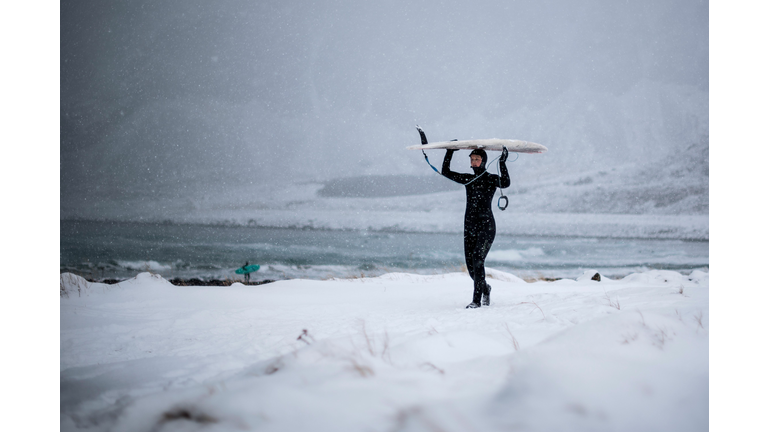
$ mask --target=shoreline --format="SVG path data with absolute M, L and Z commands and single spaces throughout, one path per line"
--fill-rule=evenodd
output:
M 205 280 L 197 278 L 191 278 L 187 279 L 179 278 L 165 279 L 175 286 L 230 286 L 236 283 L 248 286 L 257 286 L 272 283 L 279 280 L 274 279 L 265 279 L 263 280 L 246 282 L 238 280 L 228 279 L 213 279 Z M 135 278 L 116 279 L 112 278 L 96 279 L 86 277 L 70 272 L 65 272 L 60 274 L 70 273 L 81 277 L 90 283 L 98 283 L 102 284 L 113 285 L 125 282 Z

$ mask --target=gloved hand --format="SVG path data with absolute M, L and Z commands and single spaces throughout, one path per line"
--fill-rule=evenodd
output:
M 446 149 L 447 154 L 452 154 L 456 152 L 458 150 L 456 149 Z
M 500 162 L 505 163 L 508 157 L 508 151 L 505 146 L 504 148 L 503 146 L 502 154 L 500 158 Z

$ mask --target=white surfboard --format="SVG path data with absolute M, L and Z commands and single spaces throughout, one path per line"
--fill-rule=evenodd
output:
M 528 154 L 543 153 L 549 150 L 543 145 L 527 141 L 492 138 L 490 139 L 482 139 L 439 142 L 417 145 L 408 146 L 407 149 L 412 150 L 451 149 L 479 149 L 495 151 L 502 151 L 502 147 L 506 147 L 509 152 L 530 153 Z

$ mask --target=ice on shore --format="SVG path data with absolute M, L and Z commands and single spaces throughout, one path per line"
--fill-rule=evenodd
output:
M 493 305 L 474 310 L 463 309 L 471 298 L 471 281 L 465 272 L 429 276 L 393 273 L 374 278 L 315 280 L 287 280 L 254 287 L 235 284 L 229 287 L 178 287 L 148 272 L 116 285 L 90 283 L 72 274 L 61 275 L 60 340 L 61 430 L 161 431 L 198 430 L 428 431 L 507 430 L 564 431 L 697 431 L 708 429 L 709 373 L 709 275 L 705 272 L 646 271 L 619 279 L 592 280 L 597 270 L 589 270 L 576 279 L 527 282 L 511 274 L 489 268 Z

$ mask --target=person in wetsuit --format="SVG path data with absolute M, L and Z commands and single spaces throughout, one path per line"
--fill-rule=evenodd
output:
M 490 305 L 490 296 L 491 286 L 486 283 L 484 263 L 487 255 L 495 238 L 496 230 L 495 221 L 492 210 L 492 200 L 497 187 L 506 188 L 510 186 L 510 180 L 506 164 L 508 153 L 504 147 L 500 161 L 500 176 L 486 171 L 487 153 L 481 149 L 475 149 L 470 154 L 471 164 L 474 174 L 467 174 L 451 171 L 450 165 L 453 154 L 456 150 L 447 150 L 442 167 L 442 175 L 458 183 L 465 185 L 466 193 L 466 205 L 464 221 L 464 248 L 466 265 L 470 276 L 474 283 L 474 289 L 472 301 L 466 308 L 480 308 L 482 296 L 482 305 Z
M 244 266 L 242 266 L 242 268 L 244 272 L 244 280 L 245 284 L 249 284 L 250 280 L 250 273 L 249 271 L 248 273 L 246 268 L 248 267 L 249 263 L 247 260 Z

